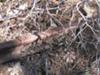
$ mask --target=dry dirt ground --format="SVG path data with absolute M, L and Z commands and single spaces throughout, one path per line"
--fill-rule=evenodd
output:
M 99 23 L 100 13 L 100 4 L 99 0 L 0 0 L 0 52 L 0 75 L 100 75 L 100 55 L 99 51 L 100 47 L 100 27 Z M 36 35 L 36 39 L 35 41 L 29 40 L 34 38 Z M 16 38 L 19 41 L 17 42 L 16 43 Z M 20 43 L 20 42 L 25 42 L 21 44 Z M 27 42 L 29 44 L 24 44 Z M 20 37 L 22 37 L 21 39 L 20 41 Z M 29 34 L 31 35 L 26 35 Z M 24 38 L 27 37 L 29 38 Z

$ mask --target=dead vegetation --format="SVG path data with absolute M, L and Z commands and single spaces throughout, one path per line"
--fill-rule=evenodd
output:
M 100 26 L 99 22 L 100 16 L 100 4 L 99 0 L 4 0 L 0 0 L 0 52 L 0 75 L 100 75 L 100 53 L 99 49 L 100 43 Z

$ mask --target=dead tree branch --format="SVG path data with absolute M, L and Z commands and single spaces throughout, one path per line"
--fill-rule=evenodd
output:
M 30 34 L 26 34 L 15 39 L 16 40 L 11 40 L 6 42 L 0 43 L 0 54 L 1 60 L 0 58 L 0 63 L 5 63 L 3 62 L 8 61 L 14 59 L 20 58 L 27 55 L 27 53 L 23 53 L 23 47 L 25 47 L 25 45 L 27 45 L 33 42 L 33 43 L 37 41 L 38 40 L 46 40 L 47 38 L 54 37 L 56 35 L 58 35 L 62 33 L 68 33 L 69 30 L 71 29 L 71 30 L 76 28 L 76 26 L 74 26 L 70 28 L 64 28 L 64 29 L 60 27 L 54 28 L 49 28 L 45 31 L 37 33 L 37 36 L 35 33 L 34 35 Z M 27 52 L 26 49 L 24 52 Z

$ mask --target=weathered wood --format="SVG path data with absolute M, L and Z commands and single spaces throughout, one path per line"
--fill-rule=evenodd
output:
M 48 38 L 52 37 L 56 35 L 58 35 L 62 33 L 69 33 L 67 32 L 71 29 L 75 29 L 76 27 L 77 26 L 73 26 L 73 27 L 64 29 L 60 27 L 61 28 L 50 28 L 45 31 L 37 33 L 37 36 L 35 33 L 34 35 L 30 34 L 29 33 L 19 37 L 14 40 L 11 40 L 6 42 L 0 43 L 0 64 L 13 59 L 17 59 L 27 55 L 28 50 L 27 52 L 26 50 L 28 49 L 24 49 L 25 46 L 32 43 L 33 41 L 33 43 L 39 40 L 46 40 Z

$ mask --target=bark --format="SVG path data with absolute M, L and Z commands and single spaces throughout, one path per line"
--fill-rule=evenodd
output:
M 38 33 L 33 35 L 28 33 L 29 34 L 26 34 L 17 38 L 14 40 L 12 40 L 5 42 L 0 43 L 0 56 L 1 60 L 0 58 L 0 64 L 10 60 L 20 58 L 27 55 L 27 53 L 25 53 L 27 49 L 24 49 L 25 46 L 29 44 L 33 43 L 39 40 L 46 40 L 48 38 L 52 37 L 56 35 L 58 35 L 62 33 L 69 33 L 67 32 L 71 29 L 75 29 L 77 27 L 75 26 L 74 26 L 70 28 L 64 28 L 64 29 L 60 27 L 54 28 L 50 28 L 45 31 L 41 32 Z

